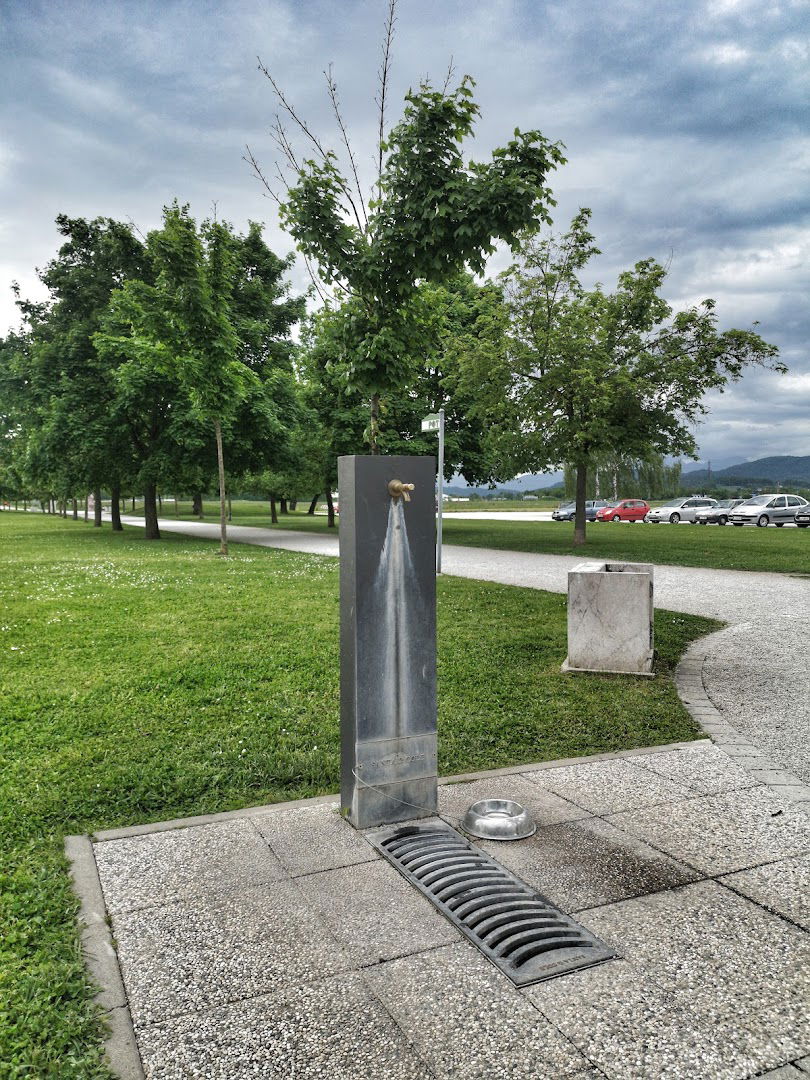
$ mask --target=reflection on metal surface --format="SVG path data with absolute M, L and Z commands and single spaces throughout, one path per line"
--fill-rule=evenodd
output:
M 462 830 L 471 835 L 482 839 L 501 840 L 518 840 L 533 835 L 537 827 L 526 809 L 520 804 L 512 800 L 492 798 L 477 801 L 469 807 L 461 823 Z

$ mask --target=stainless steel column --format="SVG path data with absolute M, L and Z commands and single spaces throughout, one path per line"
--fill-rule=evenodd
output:
M 339 458 L 341 671 L 341 806 L 351 823 L 360 828 L 426 816 L 436 811 L 437 789 L 436 734 L 435 482 L 436 466 L 434 457 L 351 456 Z M 415 488 L 393 497 L 388 485 L 395 480 Z

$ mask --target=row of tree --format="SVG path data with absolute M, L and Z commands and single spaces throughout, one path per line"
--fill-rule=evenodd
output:
M 380 171 L 371 200 L 340 172 L 334 155 L 323 150 L 296 167 L 279 215 L 322 284 L 319 307 L 307 316 L 304 297 L 292 297 L 285 276 L 291 264 L 269 250 L 255 222 L 243 234 L 214 219 L 199 224 L 177 202 L 164 210 L 162 227 L 141 238 L 131 226 L 107 219 L 56 219 L 64 244 L 40 276 L 49 297 L 39 304 L 18 297 L 24 325 L 0 341 L 0 488 L 7 494 L 36 490 L 66 501 L 93 490 L 98 524 L 102 489 L 111 493 L 113 528 L 119 528 L 121 493 L 143 493 L 147 537 L 158 537 L 157 490 L 197 493 L 219 486 L 223 554 L 226 550 L 226 487 L 273 497 L 332 491 L 341 453 L 434 452 L 420 432 L 420 417 L 443 407 L 447 415 L 446 467 L 477 483 L 564 466 L 573 472 L 578 506 L 575 539 L 584 542 L 584 501 L 610 469 L 661 481 L 664 454 L 695 454 L 693 430 L 706 390 L 721 388 L 751 363 L 779 366 L 776 351 L 752 330 L 719 330 L 712 300 L 675 314 L 661 295 L 666 270 L 650 259 L 621 275 L 614 292 L 584 287 L 580 276 L 597 249 L 584 208 L 561 237 L 541 233 L 553 204 L 546 175 L 565 159 L 539 132 L 519 133 L 487 163 L 465 162 L 461 147 L 478 116 L 469 78 L 452 91 L 424 86 L 407 96 L 403 118 L 380 146 Z M 498 239 L 515 252 L 514 264 L 495 282 L 476 279 Z

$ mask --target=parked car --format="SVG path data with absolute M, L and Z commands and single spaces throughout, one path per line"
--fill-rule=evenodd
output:
M 786 522 L 794 523 L 796 512 L 808 505 L 808 501 L 794 494 L 772 494 L 758 495 L 742 503 L 733 509 L 728 518 L 736 527 L 748 524 L 764 527 L 772 523 L 781 528 Z
M 810 526 L 810 503 L 797 509 L 794 519 L 796 525 L 800 528 L 805 528 Z
M 723 526 L 728 523 L 730 511 L 745 501 L 741 499 L 724 499 L 716 502 L 713 507 L 706 509 L 698 510 L 695 516 L 695 522 L 702 525 L 714 523 Z
M 701 497 L 686 498 L 672 499 L 662 506 L 651 510 L 647 516 L 648 521 L 655 524 L 666 521 L 673 524 L 677 524 L 681 521 L 686 521 L 694 523 L 697 510 L 713 507 L 715 503 L 713 499 Z
M 597 510 L 595 516 L 595 521 L 599 522 L 612 521 L 642 521 L 650 510 L 649 504 L 643 500 L 624 499 L 618 502 L 609 504 Z
M 573 521 L 575 518 L 576 504 L 572 502 L 563 504 L 552 512 L 552 519 L 563 521 Z M 608 505 L 606 501 L 602 500 L 588 500 L 585 504 L 585 515 L 586 521 L 595 521 L 597 510 Z
M 575 509 L 575 503 L 569 501 L 561 504 L 552 511 L 552 520 L 565 521 L 573 520 Z

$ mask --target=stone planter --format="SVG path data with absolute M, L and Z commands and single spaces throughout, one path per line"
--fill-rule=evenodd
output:
M 562 667 L 563 671 L 594 671 L 652 676 L 653 651 L 653 566 L 649 564 L 614 562 L 586 562 L 577 565 L 568 573 L 568 656 Z

